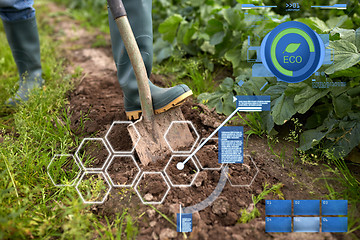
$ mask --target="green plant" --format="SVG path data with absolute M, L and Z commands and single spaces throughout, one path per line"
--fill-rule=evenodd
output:
M 325 180 L 325 185 L 329 192 L 329 194 L 325 196 L 327 200 L 328 199 L 347 199 L 349 203 L 348 218 L 348 233 L 351 233 L 360 229 L 360 222 L 359 218 L 360 214 L 360 198 L 359 194 L 360 190 L 360 183 L 358 179 L 352 174 L 349 168 L 343 159 L 337 158 L 334 154 L 330 152 L 325 150 L 325 155 L 330 161 L 332 165 L 326 164 L 327 170 L 331 173 L 337 177 L 323 177 L 316 180 Z M 339 184 L 341 187 L 342 185 L 342 190 L 336 191 L 334 186 Z M 334 184 L 330 184 L 329 181 L 333 181 Z
M 98 0 L 84 0 L 80 1 L 62 0 L 54 0 L 54 1 L 67 7 L 67 14 L 80 21 L 82 25 L 86 26 L 90 30 L 94 30 L 94 27 L 99 27 L 102 32 L 109 33 L 108 20 L 108 14 L 106 1 Z
M 72 75 L 65 74 L 64 59 L 60 54 L 59 47 L 62 43 L 53 39 L 53 31 L 45 19 L 50 11 L 45 2 L 36 2 L 37 16 L 41 45 L 43 76 L 46 81 L 45 88 L 32 94 L 28 102 L 13 108 L 7 108 L 1 104 L 16 90 L 15 82 L 18 78 L 17 70 L 5 37 L 2 26 L 0 24 L 0 77 L 1 81 L 0 92 L 0 141 L 0 179 L 0 239 L 51 239 L 55 238 L 68 239 L 87 239 L 92 238 L 96 235 L 95 224 L 98 220 L 96 215 L 92 213 L 88 206 L 84 205 L 75 189 L 71 187 L 58 188 L 53 185 L 47 174 L 47 167 L 54 154 L 64 154 L 73 153 L 78 144 L 82 134 L 75 134 L 74 131 L 81 131 L 86 117 L 81 117 L 79 129 L 72 129 L 68 104 L 67 93 L 74 89 L 73 81 L 81 75 Z
M 302 128 L 303 124 L 301 123 L 300 122 L 298 118 L 291 118 L 291 120 L 293 124 L 293 128 L 289 130 L 289 135 L 286 137 L 284 139 L 290 142 L 298 143 L 299 141 L 299 137 L 302 131 Z
M 254 134 L 262 138 L 265 133 L 265 129 L 264 131 L 261 123 L 262 121 L 260 114 L 257 112 L 246 114 L 246 119 L 243 117 L 241 115 L 238 111 L 237 113 L 238 117 L 248 126 L 252 128 L 244 133 L 247 135 L 246 145 L 247 147 L 248 140 L 251 135 Z
M 177 226 L 170 218 L 156 208 L 152 205 L 147 205 L 149 206 L 159 214 L 165 219 L 172 225 L 176 228 Z M 183 233 L 184 240 L 185 239 L 187 239 L 187 237 L 186 233 Z
M 269 188 L 269 184 L 265 182 L 263 186 L 263 190 L 258 196 L 252 195 L 252 209 L 241 209 L 240 212 L 241 216 L 238 222 L 242 223 L 246 223 L 255 218 L 260 216 L 260 213 L 256 206 L 260 201 L 265 199 L 265 197 L 271 193 L 273 193 L 274 197 L 276 196 L 281 199 L 284 199 L 283 194 L 280 189 L 284 186 L 282 183 L 278 183 L 274 185 Z
M 332 31 L 330 36 L 338 35 L 339 39 L 331 41 L 329 45 L 335 51 L 334 64 L 322 67 L 319 71 L 323 71 L 327 76 L 325 80 L 329 83 L 341 81 L 346 83 L 346 87 L 313 88 L 311 78 L 299 83 L 291 83 L 279 82 L 272 78 L 252 78 L 250 69 L 244 71 L 234 79 L 227 77 L 214 93 L 202 93 L 198 98 L 200 102 L 207 104 L 211 107 L 216 107 L 217 112 L 228 115 L 236 109 L 231 99 L 236 95 L 271 95 L 271 111 L 261 113 L 263 127 L 270 135 L 274 130 L 274 125 L 283 125 L 297 114 L 306 114 L 310 115 L 303 124 L 304 128 L 299 137 L 296 141 L 300 143 L 299 150 L 306 151 L 310 150 L 321 151 L 317 146 L 321 142 L 322 148 L 329 149 L 337 156 L 345 156 L 356 146 L 360 144 L 360 114 L 358 110 L 360 106 L 360 78 L 358 73 L 360 68 L 360 58 L 359 47 L 355 37 L 355 30 L 337 28 Z M 335 25 L 333 21 L 324 22 L 316 18 L 298 19 L 296 20 L 304 22 L 321 33 L 327 33 Z M 234 69 L 238 65 L 241 69 L 241 49 L 237 54 L 238 63 L 233 63 Z M 263 92 L 259 90 L 265 83 L 269 83 Z M 240 80 L 245 82 L 240 88 L 236 83 Z

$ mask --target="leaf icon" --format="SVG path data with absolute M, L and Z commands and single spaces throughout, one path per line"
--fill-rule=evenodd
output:
M 300 46 L 302 44 L 298 43 L 290 43 L 286 48 L 283 53 L 286 52 L 290 53 L 294 53 Z

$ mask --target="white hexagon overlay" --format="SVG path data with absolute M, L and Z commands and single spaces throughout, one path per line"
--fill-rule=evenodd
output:
M 81 143 L 79 147 L 78 146 L 76 153 L 75 151 L 75 155 L 81 165 L 82 168 L 86 171 L 102 171 L 107 164 L 108 161 L 112 154 L 109 148 L 104 140 L 105 139 L 99 138 L 84 138 Z M 101 141 L 105 147 L 109 154 L 101 168 L 86 168 L 83 164 L 80 157 L 78 155 L 79 150 L 80 150 L 83 145 L 85 141 Z
M 83 202 L 83 203 L 88 204 L 103 204 L 106 199 L 106 198 L 109 194 L 112 188 L 112 187 L 108 180 L 103 172 L 99 171 L 85 171 L 82 175 L 80 179 L 76 185 L 75 188 Z M 105 194 L 102 200 L 103 201 L 85 201 L 85 200 L 82 195 L 78 188 L 79 185 L 86 174 L 101 174 L 105 180 L 109 187 L 108 191 Z
M 199 159 L 196 155 L 195 153 L 194 157 L 198 163 L 202 170 L 214 170 L 216 171 L 221 170 L 224 164 L 222 163 L 220 167 L 218 168 L 204 168 L 201 163 Z M 218 138 L 212 138 L 208 139 L 206 138 L 202 138 L 199 143 L 199 146 L 203 141 L 214 140 L 218 140 Z
M 191 121 L 172 121 L 170 125 L 166 131 L 164 135 L 164 138 L 167 144 L 172 152 L 178 154 L 187 154 L 192 152 L 194 148 L 194 147 L 198 141 L 200 137 L 198 133 L 197 132 L 196 128 L 194 126 Z M 192 128 L 197 137 L 196 138 L 191 149 L 188 151 L 174 151 L 168 141 L 166 137 L 166 136 L 169 132 L 169 131 L 174 123 L 183 123 L 190 124 L 190 125 Z
M 53 158 L 51 160 L 47 167 L 47 173 L 54 186 L 59 187 L 74 186 L 82 171 L 82 167 L 79 164 L 77 160 L 74 156 L 75 155 L 69 154 L 55 154 Z M 63 156 L 67 157 L 71 157 L 75 160 L 74 161 L 78 167 L 79 168 L 79 172 L 75 178 L 74 177 L 73 182 L 70 186 L 70 184 L 55 184 L 55 183 L 49 172 L 49 169 L 51 165 L 56 157 L 63 157 Z
M 136 161 L 133 155 L 114 155 L 109 162 L 105 170 L 105 173 L 108 177 L 110 181 L 112 186 L 115 187 L 132 187 L 136 181 L 141 172 L 141 170 Z M 115 157 L 131 157 L 135 165 L 138 170 L 138 172 L 134 178 L 134 179 L 131 184 L 121 185 L 114 184 L 111 177 L 110 176 L 108 172 L 108 169 L 112 162 Z
M 187 155 L 172 155 L 170 159 L 166 165 L 163 171 L 169 181 L 171 186 L 174 187 L 191 187 L 191 186 L 194 182 L 200 171 L 200 170 L 195 162 L 193 158 L 191 158 L 191 162 L 192 161 L 194 165 L 197 170 L 197 171 L 190 184 L 173 184 L 169 176 L 166 172 L 166 170 L 168 167 L 171 161 L 174 157 L 183 157 L 185 158 L 189 156 Z
M 250 187 L 253 182 L 258 174 L 259 172 L 259 170 L 253 159 L 250 155 L 244 155 L 245 158 L 245 156 L 250 158 L 256 169 L 256 172 L 252 179 L 248 185 L 238 185 L 232 184 L 231 180 L 229 178 L 227 173 L 226 176 L 229 182 L 232 187 Z M 234 163 L 237 164 L 242 164 L 240 163 Z M 227 163 L 226 165 L 228 165 Z
M 114 121 L 111 126 L 107 132 L 105 136 L 105 139 L 108 144 L 109 145 L 112 152 L 116 154 L 132 154 L 134 151 L 136 147 L 140 140 L 141 136 L 138 131 L 134 123 L 130 121 Z M 112 146 L 109 140 L 108 141 L 108 136 L 112 129 L 115 124 L 125 124 L 132 125 L 132 126 L 135 130 L 136 134 L 138 135 L 138 139 L 134 145 L 131 151 L 115 151 Z
M 170 186 L 166 180 L 162 172 L 143 172 L 141 175 L 134 188 L 140 199 L 143 204 L 151 204 L 155 205 L 158 204 L 162 204 L 168 194 L 168 193 L 170 190 Z M 150 202 L 144 201 L 140 193 L 137 188 L 141 180 L 145 174 L 160 174 L 166 184 L 168 188 L 160 202 Z

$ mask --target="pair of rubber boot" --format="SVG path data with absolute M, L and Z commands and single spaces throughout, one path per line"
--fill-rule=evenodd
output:
M 13 22 L 4 22 L 4 26 L 8 41 L 12 51 L 20 75 L 19 88 L 14 98 L 8 100 L 8 104 L 15 105 L 21 100 L 27 101 L 31 90 L 37 87 L 41 87 L 44 82 L 41 76 L 40 50 L 38 32 L 35 17 L 30 19 Z M 111 37 L 113 55 L 117 69 L 117 74 L 120 85 L 124 94 L 124 102 L 126 114 L 128 119 L 137 120 L 141 114 L 141 108 L 136 78 L 115 21 L 109 10 L 109 22 Z M 152 18 L 151 14 L 152 4 L 152 0 L 123 0 L 128 15 L 129 21 L 134 33 L 146 67 L 148 76 L 150 76 L 152 67 L 153 49 Z M 149 81 L 155 114 L 158 114 L 182 103 L 188 97 L 192 95 L 192 91 L 187 86 L 183 84 L 170 88 L 160 88 L 154 85 Z

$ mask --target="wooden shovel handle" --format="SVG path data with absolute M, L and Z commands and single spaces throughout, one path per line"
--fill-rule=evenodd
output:
M 126 11 L 123 4 L 121 0 L 108 0 L 108 4 L 111 12 L 117 25 L 122 39 L 129 57 L 137 80 L 138 86 L 139 95 L 141 104 L 142 114 L 145 121 L 152 121 L 154 114 L 150 89 L 149 86 L 147 72 L 138 46 L 132 30 L 127 17 Z

